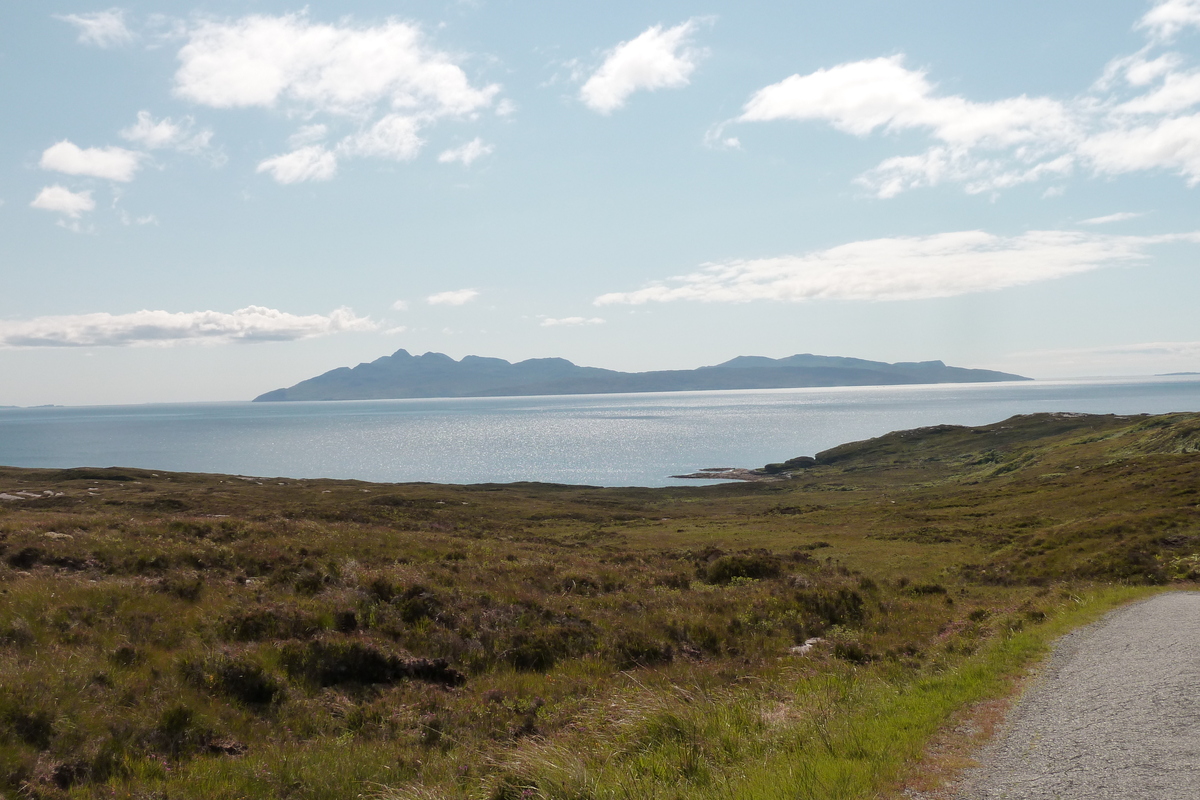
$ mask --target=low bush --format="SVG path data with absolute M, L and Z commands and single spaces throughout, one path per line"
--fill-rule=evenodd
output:
M 283 639 L 309 638 L 321 632 L 323 626 L 319 617 L 314 614 L 298 609 L 272 605 L 234 611 L 220 621 L 218 627 L 223 638 L 230 641 L 250 642 Z
M 806 615 L 810 627 L 814 633 L 820 633 L 824 628 L 835 625 L 854 626 L 861 624 L 866 617 L 866 608 L 862 596 L 856 591 L 844 587 L 833 590 L 798 591 L 795 596 L 796 602 Z
M 460 685 L 465 682 L 465 675 L 452 667 L 443 659 L 405 658 L 384 651 L 369 643 L 339 640 L 318 640 L 305 643 L 288 642 L 279 649 L 280 663 L 290 677 L 317 687 L 353 684 L 389 684 L 404 679 L 412 679 L 452 686 Z
M 780 559 L 766 552 L 755 552 L 720 556 L 699 567 L 698 573 L 701 578 L 710 584 L 726 584 L 737 578 L 754 579 L 774 578 L 779 576 L 782 570 L 782 565 Z
M 286 691 L 280 681 L 260 664 L 243 655 L 216 653 L 201 659 L 185 659 L 180 666 L 182 674 L 193 683 L 213 693 L 225 696 L 251 707 L 263 707 L 281 698 Z

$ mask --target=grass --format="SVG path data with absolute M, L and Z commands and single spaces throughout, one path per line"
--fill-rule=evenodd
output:
M 926 428 L 833 449 L 774 482 L 662 489 L 605 489 L 537 484 L 447 486 L 158 473 L 133 469 L 0 470 L 0 491 L 40 495 L 0 505 L 0 796 L 43 798 L 556 798 L 867 798 L 897 793 L 933 737 L 967 706 L 1003 692 L 1057 635 L 1127 601 L 1167 586 L 1194 586 L 1200 559 L 1200 416 L 1124 417 L 1032 415 L 981 428 Z

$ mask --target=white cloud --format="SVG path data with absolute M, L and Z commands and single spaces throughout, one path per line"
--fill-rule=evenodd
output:
M 197 154 L 209 148 L 213 134 L 211 130 L 194 131 L 194 120 L 189 116 L 177 122 L 168 117 L 156 121 L 149 111 L 138 111 L 136 124 L 119 131 L 122 138 L 140 145 L 148 150 L 161 149 L 172 149 L 187 153 Z
M 80 14 L 54 15 L 56 19 L 67 22 L 77 28 L 79 42 L 105 48 L 113 47 L 133 42 L 134 36 L 125 23 L 123 10 L 113 8 L 105 11 Z
M 983 103 L 938 91 L 925 70 L 907 68 L 902 55 L 852 62 L 789 77 L 753 93 L 740 116 L 709 131 L 709 141 L 722 137 L 729 124 L 788 120 L 825 122 L 836 129 L 862 138 L 878 132 L 922 131 L 934 141 L 923 153 L 889 157 L 857 179 L 874 194 L 885 199 L 915 188 L 957 183 L 969 193 L 996 191 L 1045 179 L 1060 179 L 1081 170 L 1101 175 L 1168 169 L 1186 178 L 1190 186 L 1200 183 L 1200 115 L 1186 114 L 1200 103 L 1200 69 L 1189 69 L 1179 52 L 1152 52 L 1156 46 L 1188 26 L 1200 27 L 1200 0 L 1166 0 L 1157 4 L 1139 23 L 1156 39 L 1136 54 L 1113 59 L 1089 91 L 1066 99 L 1022 95 Z
M 1117 174 L 1158 169 L 1171 169 L 1186 177 L 1189 186 L 1200 184 L 1200 115 L 1156 120 L 1151 124 L 1119 128 L 1097 134 L 1081 144 L 1079 150 L 1100 173 Z
M 408 302 L 404 300 L 396 300 L 391 307 L 394 310 L 400 311 L 404 311 L 408 310 L 409 306 Z
M 624 105 L 631 94 L 640 90 L 651 90 L 685 87 L 704 52 L 690 47 L 692 37 L 698 27 L 698 20 L 693 19 L 666 30 L 660 24 L 651 27 L 632 40 L 621 43 L 611 50 L 603 63 L 581 87 L 580 98 L 590 109 L 603 114 L 608 114 Z
M 920 237 L 902 237 L 861 241 L 803 255 L 743 260 L 703 265 L 703 269 L 634 291 L 605 294 L 595 304 L 638 304 L 684 300 L 708 302 L 843 300 L 891 301 L 936 298 L 996 290 L 1058 278 L 1120 264 L 1133 264 L 1145 260 L 1147 246 L 1170 241 L 1200 242 L 1200 233 L 1145 237 L 1122 237 L 1066 231 L 1037 231 L 1014 237 L 1001 237 L 977 230 Z
M 314 23 L 302 13 L 277 16 L 253 15 L 230 21 L 203 20 L 186 29 L 187 43 L 178 51 L 180 66 L 175 75 L 175 95 L 214 108 L 271 108 L 310 120 L 322 114 L 327 120 L 304 125 L 291 140 L 293 152 L 264 161 L 259 171 L 271 171 L 282 183 L 332 177 L 338 155 L 408 160 L 416 157 L 424 143 L 419 131 L 445 117 L 470 119 L 496 103 L 498 85 L 475 86 L 453 56 L 432 47 L 418 26 L 394 20 L 372 25 Z M 330 134 L 330 125 L 357 127 L 320 152 L 311 148 Z
M 95 204 L 90 191 L 73 192 L 60 185 L 53 185 L 42 189 L 30 205 L 34 208 L 62 213 L 73 218 L 77 218 L 83 213 L 94 210 Z
M 289 184 L 313 180 L 317 181 L 330 180 L 337 172 L 337 159 L 335 154 L 318 145 L 314 145 L 300 148 L 291 152 L 267 159 L 257 164 L 256 173 L 268 172 L 278 183 Z
M 431 305 L 442 305 L 461 306 L 477 298 L 481 294 L 477 290 L 468 288 L 468 289 L 445 291 L 431 295 L 426 298 L 426 302 Z
M 1062 104 L 1051 99 L 1021 97 L 987 103 L 976 103 L 957 96 L 938 96 L 922 71 L 905 68 L 902 55 L 844 64 L 804 76 L 794 75 L 753 94 L 738 121 L 803 120 L 823 120 L 845 132 L 863 137 L 878 128 L 897 130 L 926 127 L 937 138 L 950 145 L 962 147 L 980 145 L 1004 146 L 1074 138 L 1074 125 Z
M 158 225 L 158 218 L 152 214 L 143 215 L 135 217 L 123 209 L 118 209 L 118 217 L 121 223 L 126 226 L 139 225 Z
M 399 114 L 388 114 L 366 129 L 344 139 L 338 148 L 339 152 L 352 155 L 387 158 L 400 161 L 415 158 L 423 144 L 423 140 L 419 136 L 420 123 L 415 117 Z
M 118 147 L 96 148 L 81 148 L 67 140 L 63 140 L 46 149 L 42 154 L 39 164 L 41 168 L 68 174 L 102 178 L 126 183 L 131 180 L 140 166 L 142 155 L 138 153 Z
M 209 342 L 213 343 L 287 341 L 347 331 L 375 330 L 378 326 L 368 318 L 356 316 L 350 309 L 340 308 L 327 315 L 300 316 L 260 306 L 251 306 L 229 313 L 212 311 L 174 312 L 145 310 L 127 314 L 94 313 L 81 315 L 41 317 L 26 321 L 0 321 L 0 347 L 74 347 L 152 345 L 170 345 L 185 342 Z
M 579 326 L 603 324 L 607 321 L 601 318 L 586 318 L 578 317 L 558 318 L 543 318 L 540 324 L 544 327 L 575 327 Z
M 482 139 L 478 137 L 459 147 L 445 150 L 438 157 L 439 163 L 451 163 L 458 162 L 468 166 L 480 157 L 490 154 L 495 150 L 491 144 L 485 144 Z
M 1101 225 L 1130 220 L 1144 216 L 1146 212 L 1119 212 L 1111 214 L 1082 220 L 1082 224 L 1095 225 Z
M 476 89 L 448 54 L 430 48 L 417 26 L 392 20 L 374 27 L 312 23 L 301 13 L 274 17 L 254 14 L 232 22 L 202 21 L 188 32 L 189 41 L 178 53 L 181 65 L 175 76 L 177 95 L 200 104 L 221 108 L 257 106 L 272 107 L 284 101 L 306 110 L 356 116 L 370 113 L 381 103 L 397 109 L 422 109 L 437 114 L 465 115 L 490 105 L 500 88 L 494 85 Z
M 1139 20 L 1136 27 L 1147 29 L 1153 37 L 1162 40 L 1169 40 L 1188 27 L 1200 28 L 1200 0 L 1162 0 Z

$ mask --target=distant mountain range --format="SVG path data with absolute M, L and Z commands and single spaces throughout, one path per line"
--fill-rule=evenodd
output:
M 917 384 L 989 382 L 1031 380 L 1022 376 L 989 370 L 948 367 L 941 361 L 886 363 L 853 358 L 801 354 L 779 359 L 744 355 L 717 365 L 688 370 L 673 370 L 630 373 L 576 365 L 562 358 L 531 359 L 515 363 L 496 358 L 466 356 L 459 362 L 444 354 L 430 352 L 416 357 L 402 349 L 393 354 L 352 368 L 335 369 L 287 388 L 277 389 L 256 397 L 254 402 L 585 394 Z

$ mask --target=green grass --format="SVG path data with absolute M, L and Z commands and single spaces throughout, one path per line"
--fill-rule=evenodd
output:
M 895 790 L 935 733 L 966 706 L 1004 691 L 1056 636 L 1118 604 L 1168 585 L 1193 586 L 1200 561 L 1200 468 L 1196 415 L 1121 418 L 1037 415 L 979 429 L 925 429 L 838 448 L 783 481 L 697 488 L 607 489 L 530 484 L 499 486 L 382 485 L 110 470 L 0 470 L 0 491 L 50 491 L 45 497 L 0 506 L 0 796 L 46 798 L 462 798 L 471 800 L 645 798 L 879 797 Z M 824 640 L 804 656 L 790 651 L 813 636 Z

